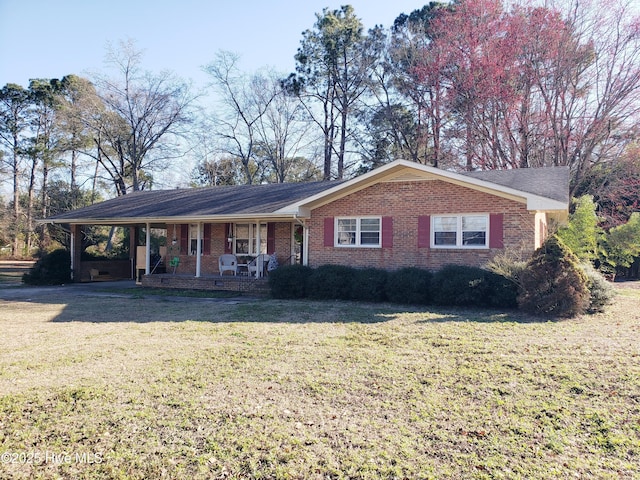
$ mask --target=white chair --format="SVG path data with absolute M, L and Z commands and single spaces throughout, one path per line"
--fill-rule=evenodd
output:
M 219 270 L 221 277 L 225 271 L 229 271 L 233 272 L 234 277 L 237 273 L 237 268 L 238 264 L 237 257 L 232 254 L 224 254 L 219 257 L 218 262 L 219 266 Z
M 270 256 L 266 254 L 260 254 L 254 259 L 248 263 L 247 267 L 249 276 L 255 276 L 256 278 L 260 278 L 264 276 L 265 271 L 265 267 L 269 260 Z

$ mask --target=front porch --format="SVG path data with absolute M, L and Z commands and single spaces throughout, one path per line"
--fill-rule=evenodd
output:
M 236 292 L 244 294 L 264 296 L 269 295 L 269 287 L 267 278 L 257 278 L 244 275 L 204 275 L 197 277 L 192 275 L 182 274 L 163 273 L 159 274 L 145 275 L 141 276 L 141 286 L 146 287 L 172 289 L 182 289 L 212 291 L 225 291 Z

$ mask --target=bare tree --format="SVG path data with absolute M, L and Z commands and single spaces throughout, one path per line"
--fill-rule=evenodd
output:
M 640 105 L 640 16 L 623 0 L 564 0 L 521 6 L 499 0 L 461 0 L 438 14 L 431 23 L 432 41 L 425 44 L 424 63 L 416 69 L 416 78 L 428 88 L 439 75 L 447 102 L 443 105 L 452 121 L 446 133 L 450 145 L 458 146 L 465 156 L 464 169 L 512 168 L 549 165 L 565 165 L 571 167 L 575 186 L 595 164 L 616 159 L 621 144 L 633 137 L 631 130 L 637 122 Z
M 603 2 L 592 0 L 572 0 L 559 6 L 565 6 L 565 19 L 572 37 L 563 37 L 555 74 L 551 76 L 547 70 L 536 70 L 536 80 L 544 102 L 545 110 L 552 133 L 552 163 L 571 166 L 574 176 L 574 185 L 580 181 L 593 165 L 615 158 L 620 150 L 620 142 L 633 137 L 629 135 L 637 124 L 640 111 L 640 16 L 629 2 L 618 0 Z
M 252 184 L 264 169 L 264 164 L 258 156 L 257 148 L 260 141 L 260 122 L 278 93 L 268 82 L 265 77 L 258 75 L 248 76 L 238 68 L 239 58 L 237 54 L 226 51 L 221 51 L 216 54 L 215 60 L 203 69 L 212 77 L 211 86 L 217 90 L 220 100 L 218 112 L 212 123 L 216 125 L 213 133 L 219 139 L 219 151 L 223 156 L 237 158 L 241 162 L 246 184 Z
M 259 140 L 258 154 L 268 165 L 268 173 L 272 180 L 281 183 L 294 180 L 299 181 L 315 177 L 316 170 L 311 162 L 306 161 L 303 157 L 311 151 L 313 146 L 318 140 L 312 130 L 313 124 L 306 111 L 298 98 L 289 95 L 282 89 L 281 76 L 274 72 L 265 72 L 260 83 L 265 87 L 257 92 L 258 96 L 263 98 L 262 103 L 268 102 L 268 106 L 257 122 L 257 133 Z M 304 169 L 297 168 L 303 165 L 311 167 L 306 170 L 310 177 L 305 179 Z
M 88 119 L 95 147 L 94 157 L 108 173 L 115 184 L 118 195 L 124 195 L 129 189 L 135 191 L 144 189 L 152 179 L 152 172 L 166 168 L 169 162 L 177 157 L 177 140 L 183 132 L 182 128 L 190 123 L 192 118 L 190 108 L 195 98 L 191 93 L 188 85 L 167 71 L 156 74 L 141 70 L 142 55 L 131 41 L 125 43 L 121 42 L 118 49 L 110 48 L 107 59 L 120 75 L 114 79 L 99 75 L 94 82 L 101 103 Z

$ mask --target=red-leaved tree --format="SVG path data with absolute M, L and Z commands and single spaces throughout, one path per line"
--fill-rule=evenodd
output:
M 558 165 L 571 166 L 575 185 L 597 164 L 617 159 L 622 143 L 633 137 L 630 133 L 640 109 L 640 19 L 620 0 L 608 0 L 604 6 L 602 2 L 569 0 L 560 7 L 515 6 L 507 10 L 501 0 L 463 0 L 450 9 L 441 9 L 430 25 L 432 40 L 425 48 L 422 63 L 414 66 L 414 77 L 425 84 L 442 86 L 446 100 L 443 106 L 454 122 L 443 136 L 458 149 L 459 164 L 468 170 Z

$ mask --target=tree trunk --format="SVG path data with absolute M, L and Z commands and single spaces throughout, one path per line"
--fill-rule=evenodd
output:
M 467 171 L 473 171 L 473 145 L 474 147 L 473 138 L 472 117 L 471 108 L 469 107 L 467 108 L 466 123 L 466 167 L 465 167 Z
M 347 126 L 347 108 L 344 104 L 341 114 L 340 146 L 338 155 L 337 174 L 337 179 L 343 179 L 344 171 L 344 159 L 346 148 Z
M 12 254 L 14 257 L 17 256 L 20 249 L 19 240 L 19 224 L 20 214 L 19 191 L 19 168 L 16 160 L 14 160 L 13 183 L 13 222 L 14 236 L 13 241 Z
M 18 256 L 20 249 L 19 239 L 20 211 L 20 202 L 19 185 L 20 169 L 18 147 L 18 137 L 16 133 L 13 136 L 13 183 L 13 224 L 14 234 L 12 252 L 13 257 Z
M 26 217 L 26 223 L 24 231 L 25 232 L 26 248 L 26 254 L 29 255 L 32 247 L 31 242 L 31 232 L 33 232 L 33 225 L 32 227 L 33 219 L 34 200 L 35 190 L 35 178 L 37 167 L 37 157 L 33 156 L 32 161 L 28 190 L 28 199 Z
M 328 97 L 324 102 L 324 159 L 323 180 L 327 181 L 331 180 L 332 152 L 332 144 L 334 124 L 333 119 L 333 112 L 332 114 L 333 107 L 332 103 Z

